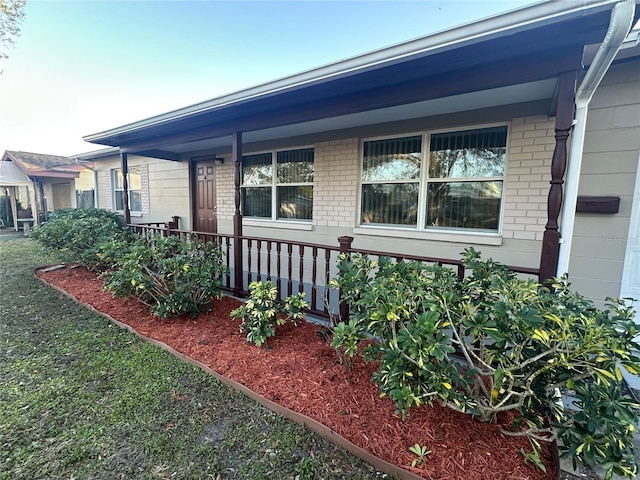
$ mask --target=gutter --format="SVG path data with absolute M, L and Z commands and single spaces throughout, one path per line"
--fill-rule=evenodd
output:
M 599 48 L 576 93 L 575 99 L 576 111 L 574 119 L 574 128 L 571 140 L 568 158 L 568 168 L 566 176 L 564 200 L 561 219 L 560 230 L 562 237 L 560 241 L 558 263 L 556 273 L 558 277 L 568 273 L 575 220 L 578 190 L 585 136 L 588 108 L 593 95 L 609 68 L 624 41 L 631 29 L 635 11 L 635 0 L 622 0 L 612 8 L 609 27 L 604 39 Z
M 270 82 L 132 123 L 82 137 L 87 142 L 100 143 L 114 136 L 128 134 L 153 126 L 160 125 L 193 115 L 205 113 L 236 104 L 325 81 L 356 73 L 401 61 L 409 57 L 432 55 L 436 52 L 460 47 L 499 35 L 503 35 L 535 27 L 538 24 L 552 23 L 567 18 L 577 18 L 599 10 L 609 10 L 616 0 L 583 0 L 570 2 L 562 1 L 546 1 L 446 30 L 340 61 Z

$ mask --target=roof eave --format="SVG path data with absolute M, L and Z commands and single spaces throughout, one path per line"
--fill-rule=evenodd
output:
M 618 0 L 584 0 L 580 2 L 548 2 L 540 3 L 447 30 L 334 63 L 237 92 L 139 121 L 83 137 L 85 141 L 97 143 L 109 144 L 109 139 L 173 121 L 189 116 L 208 112 L 235 104 L 293 89 L 372 68 L 397 62 L 409 57 L 424 56 L 445 50 L 530 28 L 535 24 L 540 26 L 570 18 L 574 18 L 593 13 L 610 9 Z

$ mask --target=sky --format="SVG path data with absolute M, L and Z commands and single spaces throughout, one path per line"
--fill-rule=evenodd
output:
M 0 61 L 0 151 L 13 150 L 68 156 L 104 148 L 100 145 L 84 142 L 82 136 L 96 133 L 313 68 L 426 35 L 537 2 L 524 0 L 320 1 L 46 1 L 28 0 L 20 36 L 6 59 Z

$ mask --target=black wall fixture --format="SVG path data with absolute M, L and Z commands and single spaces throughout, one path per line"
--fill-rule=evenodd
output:
M 616 196 L 578 196 L 576 210 L 577 213 L 591 213 L 614 214 L 619 212 L 620 197 Z

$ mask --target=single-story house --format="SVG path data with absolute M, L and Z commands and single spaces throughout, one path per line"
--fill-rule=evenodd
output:
M 3 178 L 0 187 L 5 189 L 6 194 L 19 201 L 27 215 L 22 215 L 21 222 L 32 222 L 36 224 L 44 218 L 48 212 L 64 208 L 74 208 L 78 206 L 77 192 L 93 190 L 94 176 L 87 166 L 73 162 L 69 157 L 18 151 L 5 151 L 0 160 Z M 13 214 L 17 217 L 18 213 L 13 206 Z M 14 220 L 14 227 L 18 226 Z
M 607 296 L 640 296 L 640 49 L 637 32 L 629 32 L 640 16 L 637 0 L 585 0 L 578 2 L 554 1 L 539 3 L 132 123 L 85 136 L 84 140 L 109 147 L 72 158 L 95 164 L 98 206 L 122 211 L 128 222 L 160 228 L 175 215 L 179 218 L 178 230 L 207 232 L 223 241 L 232 256 L 230 287 L 246 291 L 245 271 L 257 270 L 259 278 L 277 276 L 303 288 L 312 267 L 314 281 L 323 246 L 390 252 L 396 255 L 458 259 L 463 248 L 473 246 L 485 255 L 545 279 L 568 272 L 574 288 L 602 305 Z M 281 256 L 290 258 L 281 272 Z M 302 248 L 314 250 L 303 258 Z

